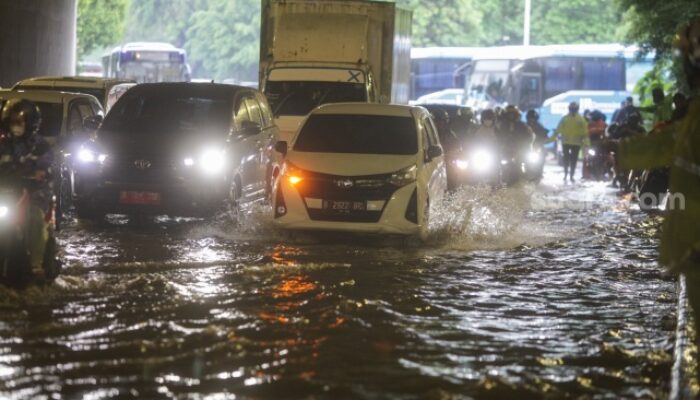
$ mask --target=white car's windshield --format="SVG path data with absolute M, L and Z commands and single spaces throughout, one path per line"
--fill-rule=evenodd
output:
M 379 116 L 369 115 L 321 114 L 309 117 L 296 140 L 294 147 L 294 151 L 308 152 L 371 154 L 404 155 L 412 155 L 417 153 L 418 147 L 416 128 L 413 117 Z

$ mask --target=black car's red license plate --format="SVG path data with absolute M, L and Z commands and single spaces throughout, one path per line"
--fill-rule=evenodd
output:
M 160 193 L 154 192 L 123 191 L 121 191 L 119 195 L 119 201 L 121 204 L 134 205 L 161 205 L 161 197 Z
M 336 211 L 366 211 L 367 207 L 367 203 L 364 201 L 343 201 L 327 200 L 323 200 L 323 208 L 327 210 Z

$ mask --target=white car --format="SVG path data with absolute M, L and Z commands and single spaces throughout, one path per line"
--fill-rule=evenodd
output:
M 273 193 L 274 222 L 284 229 L 341 231 L 419 236 L 422 240 L 428 236 L 429 208 L 439 202 L 446 190 L 446 173 L 442 147 L 429 113 L 422 107 L 357 103 L 326 104 L 313 110 L 305 120 L 290 145 L 283 141 L 276 144 L 275 148 L 286 157 Z
M 117 85 L 127 83 L 134 83 L 133 81 L 101 78 L 61 76 L 51 76 L 31 78 L 17 82 L 12 89 L 15 90 L 40 90 L 66 92 L 81 93 L 92 95 L 98 99 L 104 109 L 108 109 L 110 89 Z
M 438 104 L 459 105 L 463 105 L 464 93 L 464 89 L 453 88 L 455 89 L 445 89 L 440 91 L 427 94 L 418 98 L 413 104 L 419 105 L 422 104 Z

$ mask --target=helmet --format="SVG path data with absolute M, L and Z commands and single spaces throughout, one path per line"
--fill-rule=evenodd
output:
M 457 109 L 456 115 L 457 119 L 463 119 L 468 121 L 472 121 L 474 118 L 474 111 L 469 107 L 462 107 Z
M 448 112 L 442 109 L 436 109 L 432 111 L 431 110 L 431 114 L 433 118 L 433 119 L 436 124 L 441 123 L 445 124 L 449 123 L 449 116 Z
M 576 102 L 571 102 L 568 107 L 569 111 L 572 112 L 578 112 L 580 108 L 579 104 Z
M 700 78 L 700 17 L 696 17 L 680 30 L 676 36 L 674 45 L 681 51 L 685 72 L 692 87 L 695 80 Z
M 526 120 L 531 121 L 529 120 L 533 120 L 538 121 L 540 117 L 539 113 L 535 110 L 533 109 L 531 109 L 527 111 L 526 116 Z
M 496 113 L 491 109 L 486 109 L 482 111 L 480 117 L 481 117 L 481 121 L 488 120 L 495 121 L 496 119 Z
M 517 106 L 511 104 L 506 107 L 504 113 L 507 119 L 508 118 L 514 120 L 520 119 L 521 117 L 521 113 Z
M 38 132 L 42 122 L 41 113 L 37 105 L 30 101 L 22 99 L 11 99 L 6 102 L 0 115 L 0 119 L 3 130 L 12 131 L 12 125 L 17 123 L 17 121 L 23 121 L 24 131 L 18 135 L 27 137 Z

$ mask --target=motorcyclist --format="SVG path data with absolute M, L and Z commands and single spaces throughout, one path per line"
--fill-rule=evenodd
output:
M 6 102 L 2 110 L 0 121 L 4 133 L 0 139 L 0 179 L 21 178 L 26 181 L 32 181 L 31 188 L 26 187 L 30 194 L 31 204 L 28 211 L 27 236 L 27 243 L 30 256 L 30 263 L 34 276 L 41 281 L 44 277 L 44 254 L 49 233 L 45 214 L 49 207 L 53 198 L 48 182 L 50 167 L 53 160 L 50 145 L 37 133 L 41 125 L 41 112 L 35 104 L 26 100 L 13 99 Z
M 535 135 L 529 127 L 521 119 L 521 114 L 518 108 L 513 105 L 508 105 L 503 112 L 503 116 L 497 130 L 497 135 L 504 153 L 509 154 L 516 154 L 519 152 L 529 152 L 532 148 L 533 143 L 535 139 Z
M 450 121 L 450 127 L 460 140 L 462 142 L 466 141 L 470 133 L 475 129 L 474 122 L 474 113 L 472 109 L 468 107 L 464 107 L 462 108 L 458 108 L 454 116 Z
M 461 142 L 451 128 L 450 119 L 448 112 L 442 109 L 434 109 L 431 113 L 442 146 L 445 154 L 447 170 L 447 185 L 450 190 L 455 189 L 459 184 L 457 177 L 458 175 L 455 164 L 456 160 L 460 159 L 463 152 Z
M 539 121 L 540 117 L 539 113 L 536 110 L 532 109 L 526 113 L 526 122 L 527 124 L 535 135 L 535 139 L 534 146 L 537 148 L 542 148 L 548 139 L 549 130 L 544 127 Z
M 473 141 L 473 142 L 484 143 L 485 145 L 494 147 L 497 145 L 496 124 L 496 115 L 494 111 L 490 109 L 486 109 L 481 112 L 480 116 L 481 122 L 471 135 L 467 144 Z
M 564 181 L 569 176 L 572 183 L 574 180 L 574 176 L 580 150 L 582 146 L 588 146 L 590 142 L 588 135 L 588 125 L 586 120 L 579 113 L 579 103 L 573 102 L 568 105 L 569 113 L 561 119 L 555 131 L 555 133 L 561 136 L 563 150 L 564 172 Z
M 687 114 L 676 126 L 674 134 L 639 136 L 623 140 L 618 147 L 619 162 L 627 168 L 656 168 L 671 164 L 669 187 L 670 193 L 664 225 L 661 231 L 660 254 L 660 262 L 675 273 L 682 273 L 686 275 L 688 298 L 695 316 L 696 332 L 700 327 L 700 97 L 695 97 L 690 100 Z M 700 18 L 696 17 L 677 35 L 676 45 L 681 51 L 685 73 L 689 87 L 696 93 L 700 88 Z

